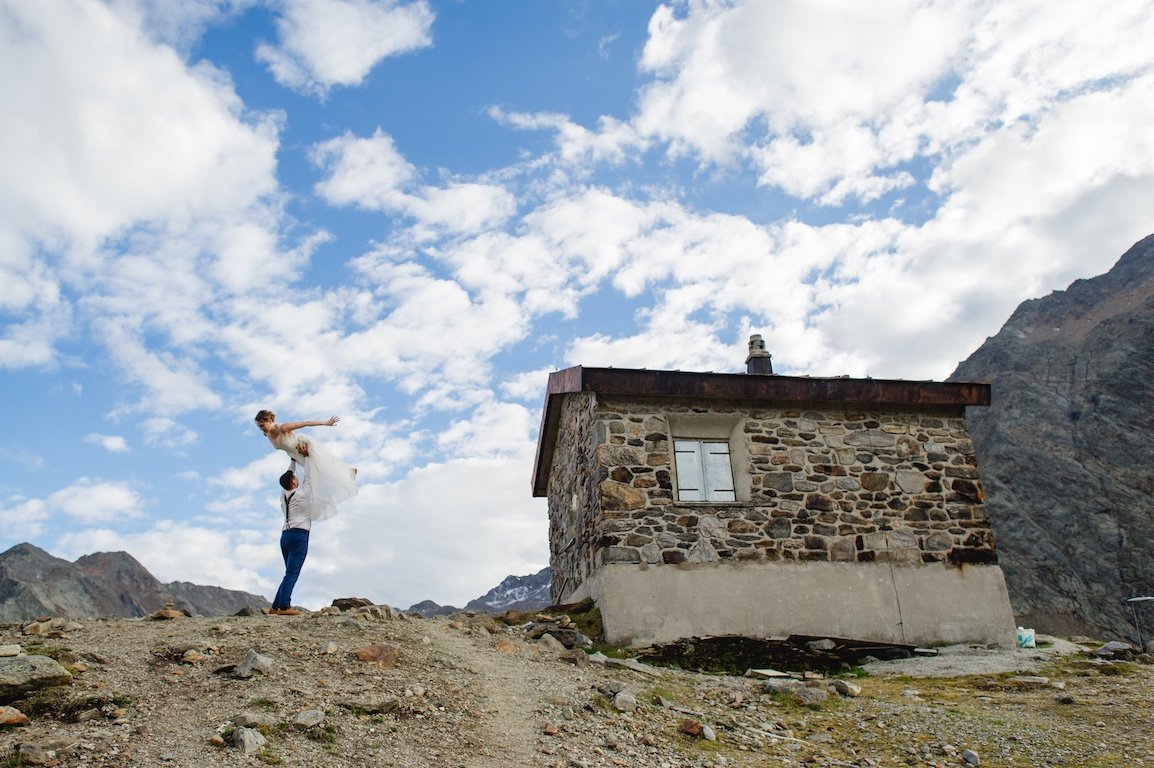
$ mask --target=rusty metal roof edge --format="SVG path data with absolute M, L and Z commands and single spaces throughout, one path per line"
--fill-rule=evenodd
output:
M 990 403 L 990 384 L 986 382 L 944 382 L 924 380 L 794 376 L 680 371 L 575 366 L 550 374 L 549 394 L 559 394 L 590 390 L 601 394 L 676 397 L 702 397 L 714 399 L 767 399 L 792 402 L 837 401 L 884 404 L 984 406 Z
M 552 462 L 553 449 L 556 433 L 556 425 L 559 420 L 559 400 L 561 395 L 580 391 L 583 366 L 576 366 L 550 373 L 547 386 L 545 401 L 543 405 L 532 479 L 532 493 L 534 497 L 547 496 L 548 472 Z

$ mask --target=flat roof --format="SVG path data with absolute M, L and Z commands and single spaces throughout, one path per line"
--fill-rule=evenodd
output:
M 559 423 L 562 397 L 567 394 L 582 392 L 621 396 L 748 401 L 771 405 L 836 403 L 866 406 L 903 406 L 913 408 L 946 407 L 964 412 L 965 406 L 989 406 L 991 390 L 990 383 L 916 381 L 842 377 L 822 378 L 740 373 L 711 373 L 576 366 L 550 373 L 539 433 L 532 483 L 534 497 L 545 496 Z

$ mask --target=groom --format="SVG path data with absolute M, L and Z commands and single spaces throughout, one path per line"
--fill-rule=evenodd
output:
M 284 515 L 284 521 L 280 541 L 280 546 L 285 565 L 285 573 L 268 614 L 286 616 L 299 615 L 303 612 L 291 606 L 292 593 L 307 555 L 311 523 L 311 490 L 308 467 L 302 462 L 299 466 L 297 460 L 293 459 L 288 470 L 280 478 L 280 484 L 283 490 L 281 497 L 281 508 Z M 307 460 L 307 452 L 301 452 Z

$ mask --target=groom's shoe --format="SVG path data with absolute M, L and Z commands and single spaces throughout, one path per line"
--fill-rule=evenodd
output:
M 290 616 L 301 615 L 303 612 L 297 609 L 289 607 L 291 608 L 277 609 L 272 609 L 268 612 L 271 615 Z

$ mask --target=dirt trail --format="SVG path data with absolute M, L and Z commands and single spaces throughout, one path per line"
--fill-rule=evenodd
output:
M 457 664 L 477 675 L 470 686 L 470 693 L 476 697 L 474 707 L 480 714 L 479 741 L 485 745 L 475 757 L 465 764 L 468 768 L 502 768 L 540 764 L 535 727 L 545 694 L 538 675 L 526 675 L 525 654 L 536 654 L 528 645 L 509 643 L 512 650 L 502 651 L 494 647 L 494 641 L 454 632 L 439 632 L 435 634 L 437 645 Z

